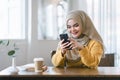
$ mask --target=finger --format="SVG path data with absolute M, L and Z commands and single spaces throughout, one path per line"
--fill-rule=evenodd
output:
M 43 71 L 46 71 L 48 67 L 46 66 L 44 66 L 42 67 Z
M 74 41 L 74 39 L 73 38 L 69 38 L 70 41 Z
M 63 38 L 60 42 L 60 44 L 62 44 L 64 40 Z

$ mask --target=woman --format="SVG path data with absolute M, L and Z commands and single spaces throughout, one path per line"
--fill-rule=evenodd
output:
M 103 43 L 102 39 L 96 30 L 91 20 L 88 15 L 84 12 L 79 10 L 75 10 L 68 13 L 68 15 L 66 19 L 67 30 L 69 34 L 70 38 L 69 37 L 70 42 L 63 43 L 64 41 L 64 39 L 59 42 L 58 47 L 56 51 L 56 53 L 57 54 L 53 55 L 52 60 L 53 65 L 57 67 L 65 67 L 63 66 L 72 67 L 84 67 L 93 68 L 97 68 L 97 67 L 99 64 L 102 56 L 104 52 Z M 69 46 L 69 48 L 65 48 L 67 47 Z

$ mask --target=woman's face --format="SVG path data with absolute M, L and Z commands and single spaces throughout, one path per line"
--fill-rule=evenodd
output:
M 67 28 L 68 32 L 73 36 L 71 37 L 78 38 L 79 38 L 82 32 L 82 26 L 76 21 L 72 19 L 71 19 L 69 20 L 68 20 L 67 24 Z

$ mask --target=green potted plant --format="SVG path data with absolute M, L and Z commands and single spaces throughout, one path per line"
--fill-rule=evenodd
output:
M 9 49 L 7 54 L 9 55 L 7 56 L 13 56 L 15 53 L 17 48 L 16 47 L 15 43 L 13 43 L 12 46 L 13 47 L 10 51 Z M 10 45 L 10 40 L 0 40 L 0 45 L 5 46 L 6 46 L 6 48 L 12 45 Z
M 4 50 L 7 50 L 7 55 L 12 57 L 12 66 L 10 70 L 10 73 L 13 74 L 17 74 L 18 73 L 18 69 L 16 67 L 16 59 L 15 61 L 16 55 L 15 57 L 16 51 L 20 48 L 17 48 L 15 42 L 14 42 L 11 40 L 0 40 L 0 45 L 5 47 L 1 47 L 6 49 Z

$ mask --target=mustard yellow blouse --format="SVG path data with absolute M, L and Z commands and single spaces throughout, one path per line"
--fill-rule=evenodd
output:
M 103 54 L 103 50 L 104 52 L 103 47 L 99 42 L 98 42 L 94 40 L 90 40 L 89 44 L 83 48 L 84 49 L 79 50 L 80 60 L 77 62 L 71 63 L 67 62 L 67 66 L 70 67 L 79 67 L 77 66 L 92 68 L 97 68 L 97 66 L 98 66 L 100 61 Z M 61 51 L 61 49 L 59 49 L 56 51 L 56 55 L 55 53 L 52 58 L 52 62 L 55 67 L 64 67 L 65 63 L 64 64 L 65 60 L 65 56 L 62 56 Z

